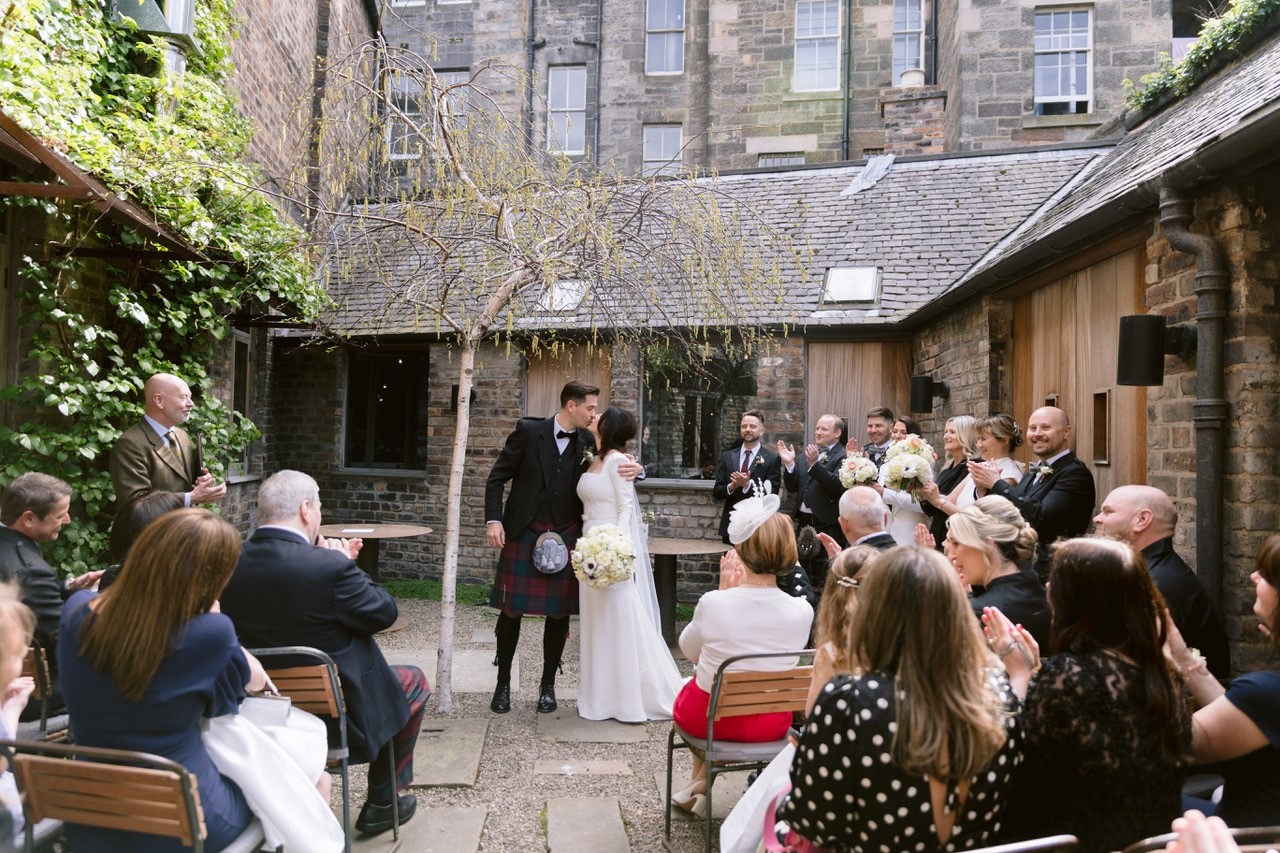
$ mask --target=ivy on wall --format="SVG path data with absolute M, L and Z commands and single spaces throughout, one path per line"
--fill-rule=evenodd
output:
M 87 205 L 10 198 L 11 218 L 39 216 L 45 242 L 12 263 L 22 279 L 21 327 L 33 330 L 17 382 L 0 393 L 19 417 L 17 425 L 0 427 L 0 483 L 33 469 L 70 481 L 76 492 L 75 517 L 49 555 L 51 563 L 74 574 L 102 566 L 114 501 L 106 457 L 119 432 L 141 416 L 141 387 L 150 374 L 168 370 L 186 379 L 197 396 L 197 413 L 189 427 L 205 434 L 209 468 L 222 477 L 225 464 L 258 435 L 253 423 L 232 414 L 211 393 L 209 369 L 231 329 L 226 315 L 250 304 L 284 300 L 304 316 L 314 316 L 326 298 L 300 250 L 302 234 L 253 188 L 260 177 L 247 152 L 252 127 L 237 112 L 226 82 L 230 74 L 231 0 L 196 0 L 195 50 L 182 76 L 164 73 L 163 46 L 126 20 L 113 21 L 100 0 L 0 0 L 0 104 L 18 123 L 92 173 L 120 196 L 142 205 L 214 261 L 203 265 L 152 259 L 107 264 L 72 254 L 72 249 L 108 245 L 138 246 L 143 238 L 105 222 Z
M 1248 36 L 1267 24 L 1268 19 L 1280 12 L 1280 0 L 1233 0 L 1222 15 L 1205 21 L 1198 37 L 1190 46 L 1185 56 L 1175 63 L 1167 53 L 1161 54 L 1161 63 L 1157 70 L 1142 77 L 1136 86 L 1129 80 L 1124 81 L 1126 89 L 1125 104 L 1130 111 L 1141 112 L 1167 97 L 1182 97 L 1189 93 L 1206 73 L 1210 73 L 1229 54 L 1235 51 Z

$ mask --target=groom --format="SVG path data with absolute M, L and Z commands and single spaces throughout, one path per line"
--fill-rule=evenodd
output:
M 543 662 L 537 709 L 542 714 L 557 710 L 554 681 L 568 634 L 570 616 L 579 612 L 578 581 L 566 558 L 581 532 L 583 506 L 577 494 L 578 480 L 589 464 L 588 451 L 595 452 L 595 440 L 588 430 L 595 417 L 600 388 L 576 380 L 567 383 L 561 391 L 559 413 L 549 418 L 521 418 L 508 438 L 486 481 L 485 498 L 488 543 L 502 551 L 489 605 L 501 611 L 496 626 L 498 677 L 490 708 L 494 713 L 507 713 L 510 708 L 510 677 L 523 614 L 544 615 Z M 548 534 L 562 538 L 565 548 L 565 567 L 549 572 L 534 566 L 535 542 Z M 641 468 L 635 462 L 619 465 L 619 475 L 632 480 Z M 503 493 L 506 482 L 513 483 L 504 508 Z

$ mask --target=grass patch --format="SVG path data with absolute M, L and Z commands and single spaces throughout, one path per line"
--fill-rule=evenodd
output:
M 386 580 L 381 584 L 397 599 L 441 601 L 442 596 L 442 581 L 433 579 Z M 474 606 L 483 606 L 488 604 L 491 585 L 458 584 L 456 588 L 457 603 Z
M 688 622 L 692 621 L 695 609 L 695 605 L 691 604 L 678 603 L 676 607 L 675 620 L 678 622 Z

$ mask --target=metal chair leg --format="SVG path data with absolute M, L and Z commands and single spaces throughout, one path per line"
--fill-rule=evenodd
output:
M 347 758 L 343 757 L 340 764 L 342 785 L 342 798 L 344 841 L 344 853 L 352 853 L 352 828 L 350 811 L 349 786 L 349 762 Z

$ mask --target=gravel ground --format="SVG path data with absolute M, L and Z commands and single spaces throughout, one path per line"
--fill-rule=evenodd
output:
M 542 851 L 546 849 L 545 811 L 548 799 L 562 797 L 617 797 L 633 852 L 663 851 L 663 805 L 653 781 L 654 773 L 665 771 L 666 739 L 670 722 L 646 723 L 647 741 L 634 744 L 600 743 L 556 743 L 536 737 L 536 687 L 541 665 L 542 619 L 526 618 L 520 642 L 521 690 L 512 696 L 512 710 L 504 716 L 489 711 L 490 694 L 455 693 L 452 713 L 440 715 L 434 694 L 428 707 L 428 717 L 488 718 L 490 722 L 477 786 L 471 788 L 418 790 L 419 806 L 486 806 L 488 810 L 480 850 L 489 853 L 512 851 Z M 400 601 L 401 612 L 411 623 L 403 630 L 377 637 L 382 648 L 407 650 L 436 647 L 439 633 L 439 602 Z M 634 776 L 558 776 L 533 774 L 534 762 L 548 758 L 558 761 L 619 760 L 627 762 Z M 470 644 L 475 629 L 491 630 L 497 615 L 490 608 L 458 605 L 454 649 L 493 648 L 493 644 Z M 702 850 L 702 823 L 677 812 L 673 815 L 672 844 L 676 851 Z M 576 618 L 565 650 L 564 673 L 557 678 L 557 687 L 576 687 L 580 676 Z M 359 768 L 353 775 L 353 801 L 357 806 L 363 799 L 364 771 Z M 676 753 L 676 780 L 687 779 L 689 768 L 687 753 Z M 677 657 L 683 674 L 692 674 L 692 663 Z M 562 710 L 573 701 L 561 699 Z M 427 673 L 434 685 L 435 673 Z

